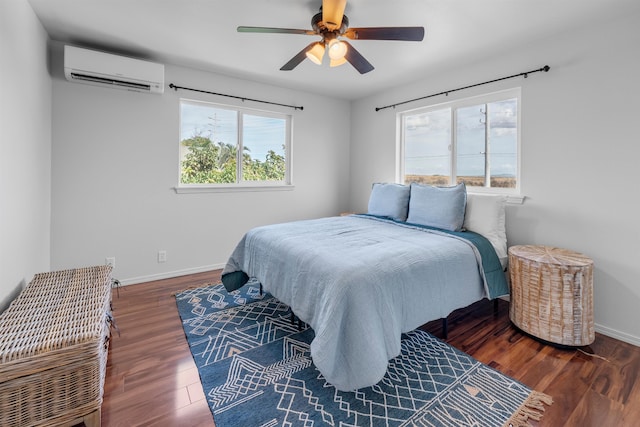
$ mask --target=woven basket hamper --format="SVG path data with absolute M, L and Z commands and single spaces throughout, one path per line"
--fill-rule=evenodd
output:
M 568 346 L 583 346 L 591 344 L 595 338 L 593 311 L 593 261 L 585 255 L 564 249 L 546 246 L 521 245 L 509 248 L 509 261 L 511 297 L 510 310 L 510 320 L 522 330 L 545 341 Z
M 84 421 L 87 426 L 100 424 L 100 410 L 103 393 L 110 327 L 109 323 L 111 294 L 111 266 L 99 266 L 37 274 L 0 317 L 0 426 L 30 426 L 71 425 Z

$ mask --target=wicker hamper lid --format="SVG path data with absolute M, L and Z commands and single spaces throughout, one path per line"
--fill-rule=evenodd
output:
M 111 267 L 107 265 L 36 274 L 33 279 L 20 294 L 0 316 L 0 364 L 10 363 L 66 348 L 100 340 L 104 325 L 105 310 L 104 301 L 109 299 L 107 294 L 111 291 L 110 280 Z
M 509 253 L 525 259 L 543 264 L 582 267 L 594 264 L 593 260 L 583 254 L 569 250 L 552 246 L 532 245 L 518 245 L 509 248 Z

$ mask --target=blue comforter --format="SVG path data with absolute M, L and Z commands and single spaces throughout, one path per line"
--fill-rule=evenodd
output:
M 497 255 L 486 238 L 474 233 L 451 233 L 364 215 L 341 216 L 258 227 L 249 231 L 237 245 L 222 273 L 222 281 L 228 290 L 237 289 L 251 277 L 260 281 L 266 291 L 291 307 L 298 317 L 314 329 L 315 337 L 311 345 L 313 362 L 328 382 L 340 390 L 352 390 L 376 384 L 385 374 L 388 360 L 399 354 L 401 333 L 410 331 L 429 321 L 445 317 L 451 312 L 485 297 L 492 298 L 509 293 Z

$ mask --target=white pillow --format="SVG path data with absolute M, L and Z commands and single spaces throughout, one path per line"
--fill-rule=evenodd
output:
M 499 195 L 467 194 L 467 202 L 464 223 L 464 228 L 482 235 L 488 239 L 493 245 L 503 267 L 505 267 L 508 259 L 507 247 L 505 211 L 506 200 L 506 196 Z

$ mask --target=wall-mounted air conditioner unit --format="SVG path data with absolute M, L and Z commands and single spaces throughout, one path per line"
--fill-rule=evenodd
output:
M 66 79 L 70 81 L 128 90 L 160 94 L 164 92 L 164 65 L 156 63 L 70 46 L 64 46 L 64 68 Z

